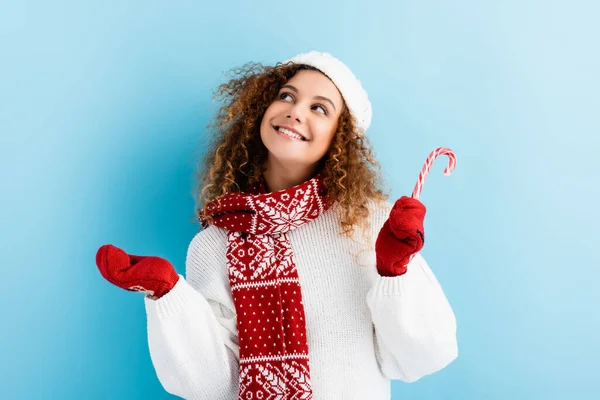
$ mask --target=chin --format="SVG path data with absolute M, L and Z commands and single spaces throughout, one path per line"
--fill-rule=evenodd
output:
M 265 141 L 263 137 L 262 141 L 270 157 L 273 157 L 278 160 L 284 162 L 297 163 L 301 161 L 301 157 L 294 156 L 290 151 L 290 147 L 283 143 L 278 140 L 280 138 L 269 138 Z
M 268 148 L 268 158 L 271 160 L 276 160 L 280 163 L 285 165 L 294 166 L 304 166 L 308 163 L 306 161 L 300 158 L 294 157 L 290 157 L 290 154 L 283 149 L 274 149 L 274 151 Z
M 283 140 L 274 132 L 269 132 L 265 135 L 264 131 L 261 127 L 261 139 L 268 152 L 269 159 L 275 160 L 279 163 L 290 167 L 295 166 L 302 168 L 306 168 L 319 160 L 311 160 L 315 157 L 305 157 L 312 154 L 305 154 L 307 149 L 300 150 L 294 146 L 294 143 L 287 142 Z

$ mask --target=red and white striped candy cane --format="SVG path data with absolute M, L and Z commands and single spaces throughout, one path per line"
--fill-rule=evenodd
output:
M 448 155 L 449 159 L 448 165 L 444 171 L 444 175 L 449 176 L 454 169 L 456 165 L 456 157 L 453 151 L 448 148 L 440 147 L 430 153 L 420 173 L 419 177 L 412 194 L 412 198 L 418 199 L 422 189 L 425 180 L 434 161 L 440 154 L 444 154 Z

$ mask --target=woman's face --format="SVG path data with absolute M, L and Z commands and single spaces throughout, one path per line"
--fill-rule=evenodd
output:
M 260 132 L 262 142 L 268 150 L 270 161 L 276 161 L 287 166 L 300 168 L 315 165 L 327 152 L 337 128 L 337 123 L 343 107 L 343 99 L 337 88 L 331 80 L 319 71 L 307 70 L 300 70 L 281 88 L 277 98 L 266 110 L 261 123 Z

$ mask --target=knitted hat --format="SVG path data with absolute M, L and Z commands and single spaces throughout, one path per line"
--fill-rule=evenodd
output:
M 359 81 L 348 67 L 330 54 L 314 51 L 300 54 L 284 62 L 284 64 L 290 62 L 312 66 L 318 69 L 330 78 L 332 82 L 336 85 L 349 109 L 350 113 L 354 116 L 358 124 L 357 128 L 360 134 L 364 134 L 370 125 L 372 117 L 372 108 L 366 92 Z

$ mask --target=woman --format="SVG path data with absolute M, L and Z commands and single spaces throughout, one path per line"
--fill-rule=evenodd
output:
M 237 76 L 219 87 L 218 92 L 224 103 L 215 120 L 213 146 L 207 154 L 201 182 L 199 219 L 205 228 L 191 240 L 186 260 L 186 277 L 177 274 L 171 263 L 161 258 L 133 256 L 111 245 L 101 246 L 96 261 L 103 276 L 118 287 L 145 292 L 150 354 L 160 381 L 168 392 L 189 399 L 390 399 L 390 378 L 411 382 L 444 368 L 457 357 L 455 316 L 437 280 L 419 252 L 423 248 L 425 207 L 418 200 L 404 197 L 391 204 L 379 187 L 380 176 L 365 135 L 371 120 L 371 106 L 367 94 L 348 67 L 327 53 L 309 52 L 272 67 L 250 64 L 237 71 Z

